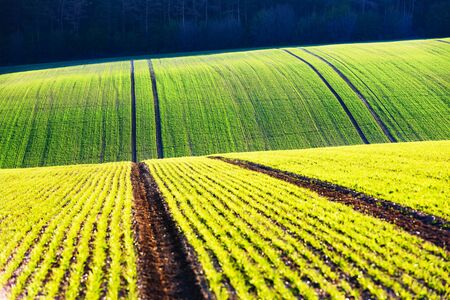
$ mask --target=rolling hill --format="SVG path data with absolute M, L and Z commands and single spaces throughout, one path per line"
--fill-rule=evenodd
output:
M 0 298 L 135 299 L 161 298 L 168 299 L 323 299 L 448 298 L 450 283 L 450 209 L 448 200 L 450 181 L 450 44 L 437 40 L 414 41 L 256 50 L 120 60 L 112 62 L 96 61 L 1 69 L 0 86 Z
M 450 130 L 450 76 L 450 45 L 434 40 L 386 43 L 342 45 L 200 54 L 180 57 L 153 58 L 149 60 L 123 61 L 110 63 L 93 61 L 85 65 L 48 68 L 26 71 L 27 67 L 1 70 L 0 83 L 0 167 L 5 168 L 119 161 L 232 152 L 292 149 L 372 143 L 448 139 Z

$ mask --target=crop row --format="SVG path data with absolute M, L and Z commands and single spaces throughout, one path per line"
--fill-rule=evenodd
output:
M 267 299 L 295 299 L 300 296 L 310 299 L 326 297 L 340 298 L 353 297 L 359 298 L 416 297 L 439 298 L 448 296 L 449 274 L 449 256 L 444 250 L 407 233 L 390 224 L 355 211 L 350 207 L 329 201 L 312 192 L 256 172 L 250 171 L 222 162 L 205 158 L 187 158 L 152 161 L 147 162 L 175 220 L 195 250 L 202 265 L 211 288 L 219 299 L 226 299 L 235 294 L 242 299 L 262 298 Z
M 132 228 L 132 189 L 130 179 L 131 168 L 129 163 L 112 163 L 101 165 L 92 165 L 13 170 L 0 170 L 0 180 L 3 184 L 0 205 L 0 295 L 12 299 L 19 298 L 32 299 L 38 297 L 76 299 L 83 297 L 94 300 L 104 296 L 113 299 L 125 296 L 132 299 L 137 298 L 137 286 L 136 261 Z

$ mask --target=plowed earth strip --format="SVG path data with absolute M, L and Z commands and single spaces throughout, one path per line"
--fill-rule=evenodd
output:
M 346 105 L 343 100 L 331 85 L 315 67 L 307 61 L 288 50 L 284 49 L 283 49 L 285 52 L 301 61 L 310 67 L 320 78 L 323 82 L 328 88 L 338 101 L 342 107 L 352 123 L 359 135 L 362 140 L 365 144 L 369 144 L 369 142 L 365 135 L 350 111 Z
M 154 103 L 155 119 L 156 142 L 157 148 L 157 156 L 158 158 L 162 158 L 164 157 L 163 148 L 162 136 L 161 123 L 160 108 L 159 101 L 159 97 L 157 89 L 156 77 L 152 61 L 148 59 L 148 64 L 151 78 Z
M 191 246 L 189 246 L 185 238 L 179 231 L 160 192 L 158 187 L 145 163 L 133 164 L 131 177 L 133 186 L 135 206 L 134 211 L 134 226 L 136 234 L 138 255 L 138 270 L 139 278 L 138 285 L 141 299 L 214 299 L 209 291 L 204 274 Z
M 450 222 L 438 217 L 422 213 L 411 208 L 402 206 L 389 201 L 377 199 L 368 195 L 337 185 L 327 182 L 276 169 L 262 165 L 246 161 L 216 156 L 210 158 L 219 160 L 253 171 L 259 172 L 284 181 L 315 192 L 331 201 L 342 203 L 352 207 L 357 211 L 383 220 L 396 225 L 411 234 L 417 236 L 449 251 L 450 249 Z
M 390 132 L 387 127 L 374 110 L 373 108 L 364 96 L 356 87 L 350 80 L 347 76 L 346 76 L 335 66 L 330 62 L 322 57 L 306 49 L 302 48 L 303 51 L 319 59 L 325 63 L 333 69 L 347 84 L 358 97 L 362 101 L 369 111 L 376 122 L 390 142 L 397 142 L 397 141 Z

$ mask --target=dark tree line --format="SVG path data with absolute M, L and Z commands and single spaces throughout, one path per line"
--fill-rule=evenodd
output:
M 124 55 L 264 46 L 274 46 L 284 44 L 300 44 L 325 43 L 422 37 L 450 36 L 450 0 L 0 0 L 0 64 L 25 63 L 54 60 L 92 58 L 113 55 Z

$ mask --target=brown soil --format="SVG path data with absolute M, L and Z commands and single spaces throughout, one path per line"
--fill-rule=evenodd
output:
M 138 272 L 139 278 L 138 285 L 141 299 L 214 299 L 213 295 L 209 291 L 205 277 L 201 267 L 197 260 L 194 252 L 178 229 L 172 217 L 155 181 L 144 163 L 133 164 L 131 177 L 133 186 L 135 203 L 134 208 L 134 223 L 138 254 Z
M 396 225 L 400 227 L 409 233 L 417 236 L 449 251 L 450 249 L 450 222 L 441 218 L 423 213 L 407 207 L 389 201 L 377 199 L 366 194 L 354 191 L 350 189 L 323 181 L 275 169 L 251 162 L 221 157 L 211 157 L 209 158 L 216 159 L 250 170 L 262 173 L 298 186 L 309 189 L 330 200 L 348 205 L 360 212 L 383 220 Z

